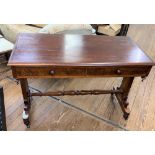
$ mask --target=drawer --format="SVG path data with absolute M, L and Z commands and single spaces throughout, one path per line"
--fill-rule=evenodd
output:
M 87 67 L 16 67 L 12 68 L 14 77 L 18 78 L 37 77 L 37 78 L 40 77 L 51 78 L 51 77 L 55 78 L 80 77 L 120 77 L 125 76 L 123 77 L 140 76 L 146 76 L 149 72 L 151 68 L 152 67 L 145 67 L 147 66 L 139 67 L 89 67 L 85 66 Z
M 127 76 L 125 77 L 130 76 L 143 76 L 148 74 L 151 68 L 152 67 L 148 67 L 144 66 L 146 67 L 107 67 L 95 68 L 87 69 L 87 76 L 111 76 L 118 77 Z
M 73 76 L 71 77 L 78 76 L 85 76 L 86 74 L 86 69 L 84 68 L 63 68 L 47 67 L 19 67 L 15 68 L 15 72 L 14 70 L 13 72 L 16 77 L 45 77 L 49 78 L 54 77 L 66 77 Z

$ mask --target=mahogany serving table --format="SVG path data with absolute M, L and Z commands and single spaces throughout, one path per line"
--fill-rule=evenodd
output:
M 8 65 L 11 66 L 14 77 L 20 80 L 24 101 L 23 121 L 28 128 L 30 124 L 29 117 L 29 112 L 31 104 L 31 100 L 30 100 L 32 96 L 51 96 L 74 95 L 87 95 L 110 94 L 115 95 L 122 110 L 124 118 L 127 119 L 129 115 L 129 112 L 127 99 L 130 88 L 135 77 L 139 76 L 145 78 L 149 73 L 152 67 L 155 63 L 128 37 L 114 37 L 91 35 L 63 35 L 59 34 L 55 35 L 43 34 L 34 34 L 24 33 L 19 35 L 14 48 L 11 55 Z M 27 78 L 84 78 L 111 77 L 123 77 L 122 84 L 118 88 L 110 90 L 82 90 L 60 91 L 55 92 L 35 93 L 30 92 L 28 85 Z

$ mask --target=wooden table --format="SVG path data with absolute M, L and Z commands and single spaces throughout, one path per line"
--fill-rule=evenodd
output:
M 34 34 L 23 33 L 19 35 L 15 45 L 15 47 L 10 58 L 8 65 L 11 66 L 14 77 L 20 80 L 24 101 L 23 121 L 28 128 L 30 124 L 29 117 L 29 113 L 31 105 L 31 96 L 52 96 L 75 95 L 89 95 L 110 94 L 115 95 L 119 103 L 123 113 L 124 118 L 127 119 L 129 115 L 128 103 L 127 100 L 130 88 L 135 77 L 139 76 L 144 79 L 149 73 L 152 67 L 155 63 L 128 37 L 114 37 L 91 35 L 64 35 Z M 96 78 L 99 77 L 123 77 L 122 83 L 118 88 L 110 90 L 82 90 L 60 91 L 55 92 L 35 93 L 30 92 L 28 85 L 27 78 Z

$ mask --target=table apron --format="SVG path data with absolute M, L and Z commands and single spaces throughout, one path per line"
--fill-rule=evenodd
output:
M 112 66 L 108 67 L 12 67 L 13 75 L 16 78 L 78 78 L 85 77 L 83 78 L 104 77 L 135 77 L 139 76 L 144 77 L 148 75 L 152 67 L 153 66 L 129 66 L 125 67 L 123 66 L 117 67 Z

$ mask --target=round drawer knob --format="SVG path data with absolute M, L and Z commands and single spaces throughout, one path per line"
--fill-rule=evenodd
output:
M 121 74 L 121 72 L 118 68 L 117 73 L 117 74 Z
M 53 71 L 52 69 L 50 72 L 51 75 L 54 75 L 55 73 L 54 69 Z

